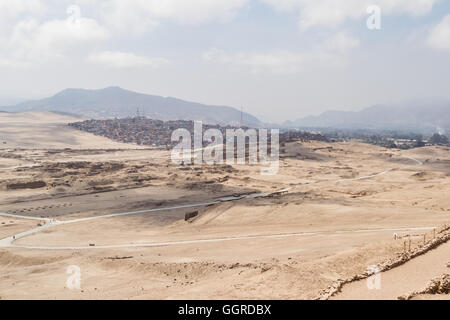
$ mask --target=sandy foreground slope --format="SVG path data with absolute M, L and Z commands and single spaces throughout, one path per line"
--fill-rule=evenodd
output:
M 0 151 L 0 212 L 43 220 L 31 220 L 0 216 L 0 240 L 45 224 L 44 218 L 64 222 L 116 213 L 154 209 L 161 210 L 52 226 L 14 241 L 11 246 L 0 247 L 0 298 L 5 299 L 166 299 L 175 298 L 198 299 L 309 299 L 317 297 L 320 291 L 340 279 L 346 279 L 403 252 L 406 239 L 411 239 L 412 249 L 422 244 L 424 238 L 433 239 L 433 228 L 450 223 L 450 148 L 430 147 L 408 151 L 390 150 L 354 142 L 346 143 L 293 142 L 282 146 L 279 175 L 261 176 L 260 166 L 243 165 L 197 166 L 179 166 L 171 163 L 168 151 L 107 149 L 102 139 L 86 134 L 92 148 L 46 148 L 18 150 L 9 146 Z M 423 288 L 423 282 L 442 271 L 435 269 L 448 262 L 447 244 L 408 263 L 383 275 L 390 293 L 380 298 L 393 298 Z M 276 191 L 291 187 L 287 194 L 194 207 L 163 210 L 183 205 L 210 202 L 229 195 Z M 78 266 L 81 272 L 81 288 L 72 290 L 68 286 L 70 266 Z M 356 283 L 341 292 L 351 298 L 365 295 L 364 288 Z M 186 222 L 185 215 L 193 213 L 198 215 Z M 400 239 L 394 240 L 393 233 L 398 233 Z M 419 275 L 418 269 L 429 270 Z M 432 294 L 421 298 L 436 298 Z
M 37 111 L 32 112 L 18 113 L 10 113 L 0 112 L 0 148 L 17 148 L 40 149 L 74 148 L 76 149 L 83 148 L 87 149 L 96 148 L 108 149 L 109 148 L 119 148 L 124 149 L 139 148 L 135 146 L 112 141 L 106 138 L 96 136 L 73 129 L 67 126 L 67 123 L 82 121 L 81 119 L 66 115 L 49 112 Z
M 350 300 L 358 299 L 361 300 L 374 300 L 372 299 L 383 300 L 396 299 L 404 295 L 426 288 L 431 279 L 435 279 L 442 275 L 450 273 L 450 267 L 444 262 L 446 257 L 450 262 L 450 243 L 446 243 L 424 255 L 407 262 L 403 265 L 383 273 L 381 275 L 380 287 L 368 290 L 367 280 L 358 281 L 345 286 L 341 293 L 337 294 L 333 299 Z M 447 299 L 450 299 L 450 295 L 447 295 Z

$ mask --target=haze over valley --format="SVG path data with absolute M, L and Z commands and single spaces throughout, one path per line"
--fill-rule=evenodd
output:
M 28 101 L 12 106 L 0 107 L 0 111 L 16 112 L 37 111 L 49 111 L 66 113 L 76 117 L 98 119 L 119 118 L 141 116 L 156 120 L 185 120 L 202 121 L 206 123 L 226 125 L 238 125 L 242 124 L 251 127 L 266 127 L 316 129 L 333 129 L 356 130 L 362 129 L 376 131 L 392 131 L 431 134 L 435 133 L 446 134 L 450 132 L 450 100 L 438 99 L 424 99 L 401 104 L 383 105 L 377 105 L 358 111 L 328 111 L 318 116 L 311 116 L 279 124 L 271 123 L 264 124 L 255 116 L 232 107 L 204 105 L 199 103 L 189 102 L 174 98 L 156 96 L 138 93 L 117 87 L 109 87 L 101 90 L 67 89 L 51 97 L 33 101 Z

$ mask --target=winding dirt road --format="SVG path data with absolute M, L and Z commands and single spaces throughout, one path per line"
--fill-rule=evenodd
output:
M 0 247 L 6 247 L 21 248 L 41 250 L 72 250 L 95 249 L 123 248 L 132 247 L 149 247 L 179 245 L 197 243 L 217 242 L 242 240 L 293 237 L 298 237 L 311 236 L 325 234 L 354 233 L 364 233 L 394 231 L 392 232 L 404 231 L 431 230 L 437 227 L 427 227 L 405 228 L 401 227 L 397 228 L 375 229 L 344 230 L 330 231 L 305 232 L 282 234 L 273 234 L 253 236 L 248 236 L 230 237 L 209 239 L 166 242 L 115 245 L 109 246 L 84 246 L 80 247 L 72 246 L 61 247 L 43 246 L 34 246 L 14 245 L 15 241 L 53 227 L 70 224 L 123 216 L 149 213 L 187 208 L 203 207 L 230 201 L 238 201 L 242 199 L 264 197 L 287 192 L 292 188 L 288 188 L 271 193 L 258 193 L 218 199 L 214 201 L 204 203 L 180 205 L 178 206 L 137 211 L 132 211 L 79 219 L 64 221 L 60 221 L 53 219 L 38 218 L 8 214 L 9 213 L 0 213 L 0 216 L 22 219 L 37 220 L 45 222 L 45 224 L 32 229 L 0 240 Z M 365 179 L 369 179 L 386 174 L 393 170 L 392 168 L 376 174 L 352 179 L 345 179 L 335 180 L 336 183 L 344 181 L 356 181 Z M 409 157 L 404 157 L 416 162 L 420 166 L 424 164 L 420 161 Z

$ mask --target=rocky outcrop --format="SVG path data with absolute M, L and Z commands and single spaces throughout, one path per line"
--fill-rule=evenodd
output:
M 320 292 L 316 300 L 327 300 L 341 291 L 344 285 L 361 280 L 366 279 L 373 275 L 375 271 L 371 271 L 376 269 L 380 272 L 384 272 L 399 266 L 418 256 L 422 255 L 446 242 L 450 240 L 450 226 L 446 225 L 437 233 L 435 238 L 418 247 L 413 249 L 409 252 L 405 252 L 398 254 L 395 258 L 390 259 L 363 273 L 344 280 L 340 279 L 336 280 L 333 284 L 326 289 Z
M 399 300 L 409 300 L 419 295 L 426 294 L 450 294 L 450 274 L 446 274 L 441 277 L 433 279 L 429 283 L 426 288 L 420 291 L 416 291 L 404 296 L 398 297 Z

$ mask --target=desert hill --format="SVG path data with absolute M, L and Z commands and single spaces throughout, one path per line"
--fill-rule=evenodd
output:
M 30 101 L 7 107 L 0 107 L 0 110 L 13 112 L 40 111 L 54 111 L 68 113 L 87 118 L 121 118 L 135 116 L 139 113 L 149 118 L 159 120 L 201 120 L 208 123 L 226 124 L 236 125 L 240 123 L 241 119 L 241 111 L 232 107 L 207 105 L 191 102 L 169 97 L 164 97 L 133 92 L 117 87 L 111 87 L 98 90 L 74 89 L 67 89 L 62 91 L 51 97 L 39 100 Z M 244 112 L 243 117 L 244 124 L 248 126 L 256 126 L 260 125 L 260 121 L 255 117 Z

